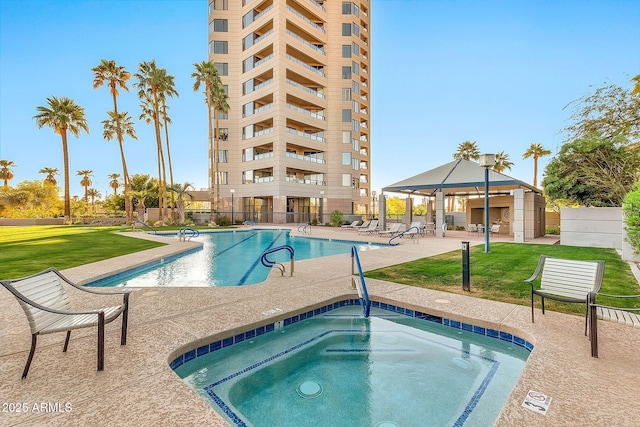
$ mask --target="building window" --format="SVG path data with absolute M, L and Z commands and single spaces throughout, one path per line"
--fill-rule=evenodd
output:
M 210 4 L 210 14 L 213 7 L 214 10 L 228 10 L 228 0 L 213 0 Z
M 228 139 L 228 128 L 219 128 L 219 139 L 222 141 L 227 141 Z
M 352 123 L 352 130 L 356 132 L 359 132 L 359 127 L 360 129 L 359 122 L 357 120 L 353 120 Z
M 352 174 L 342 174 L 342 186 L 347 187 L 351 187 L 352 185 Z
M 351 2 L 343 2 L 342 5 L 342 14 L 345 15 L 350 15 L 351 13 L 351 6 L 352 6 Z
M 226 41 L 212 41 L 209 45 L 209 53 L 220 54 L 227 54 L 228 52 L 228 42 Z
M 359 169 L 359 160 L 353 157 L 351 165 L 353 170 L 358 171 Z
M 359 91 L 359 83 L 354 81 L 352 83 L 352 89 L 353 93 L 357 94 L 361 93 Z
M 351 67 L 349 66 L 343 66 L 342 69 L 342 79 L 351 79 Z
M 352 45 L 352 51 L 354 55 L 359 56 L 360 54 L 360 46 L 355 42 L 353 42 Z
M 351 36 L 351 24 L 349 23 L 343 23 L 342 26 L 342 36 Z
M 342 131 L 342 142 L 343 144 L 347 144 L 351 143 L 351 131 Z
M 218 119 L 220 120 L 224 120 L 228 119 L 228 112 L 225 112 L 221 110 L 219 110 L 218 113 Z M 215 117 L 215 113 L 214 111 L 214 115 Z
M 222 76 L 228 76 L 228 63 L 215 63 L 215 65 L 219 75 Z
M 353 72 L 355 75 L 359 75 L 359 64 L 354 61 L 352 61 L 352 68 Z
M 224 172 L 220 171 L 216 174 L 214 174 L 215 179 L 214 180 L 216 185 L 224 185 L 228 184 L 228 172 Z
M 254 35 L 254 33 L 252 33 L 243 38 L 242 43 L 243 50 L 245 50 L 252 46 L 253 46 L 255 38 Z
M 352 149 L 357 152 L 361 151 L 360 150 L 360 146 L 359 141 L 358 139 L 352 139 Z M 344 139 L 343 142 L 344 144 Z
M 351 45 L 342 45 L 342 57 L 345 58 L 351 58 Z
M 342 112 L 342 122 L 347 122 L 347 123 L 352 120 L 351 117 L 351 110 L 349 109 L 343 109 Z
M 345 165 L 350 165 L 352 164 L 352 160 L 351 153 L 349 152 L 343 152 L 342 155 L 342 164 Z
M 358 113 L 360 109 L 359 108 L 359 103 L 356 101 L 352 101 L 352 111 L 356 113 Z
M 226 19 L 215 19 L 210 23 L 209 30 L 211 32 L 228 32 L 228 20 Z
M 352 27 L 351 31 L 353 35 L 358 36 L 359 36 L 359 26 L 357 24 L 353 23 L 352 22 Z
M 221 163 L 228 163 L 228 150 L 218 150 L 218 162 Z
M 253 56 L 250 56 L 250 57 L 244 60 L 243 63 L 243 73 L 250 71 L 254 66 L 255 60 Z
M 350 101 L 351 99 L 351 89 L 347 88 L 343 88 L 342 91 L 342 100 L 345 101 Z

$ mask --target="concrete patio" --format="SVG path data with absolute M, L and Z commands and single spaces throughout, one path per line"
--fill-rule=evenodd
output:
M 351 260 L 347 254 L 297 262 L 295 277 L 282 277 L 275 271 L 262 284 L 224 288 L 147 288 L 136 291 L 131 298 L 127 346 L 119 346 L 120 320 L 107 325 L 106 333 L 105 371 L 96 372 L 96 332 L 92 329 L 73 331 L 68 353 L 62 353 L 64 333 L 41 336 L 27 380 L 20 379 L 30 345 L 29 326 L 22 310 L 11 294 L 1 287 L 0 296 L 0 425 L 15 426 L 124 425 L 192 425 L 227 426 L 226 422 L 169 368 L 169 362 L 178 355 L 203 344 L 331 302 L 354 297 L 351 281 Z M 589 339 L 583 335 L 584 318 L 552 312 L 536 315 L 536 324 L 531 323 L 529 307 L 482 300 L 469 296 L 439 292 L 374 280 L 367 280 L 370 296 L 374 299 L 518 335 L 532 342 L 535 346 L 518 381 L 495 424 L 501 426 L 636 425 L 640 416 L 636 401 L 640 388 L 640 364 L 638 360 L 640 329 L 607 322 L 599 322 L 599 359 L 591 358 Z M 483 236 L 471 236 L 464 232 L 448 232 L 445 238 L 425 237 L 416 244 L 405 239 L 400 246 L 359 253 L 364 268 L 368 270 L 459 249 L 463 240 L 482 245 Z M 137 232 L 142 238 L 166 240 L 167 246 L 67 270 L 62 273 L 82 284 L 117 270 L 141 264 L 192 248 L 196 244 Z M 388 240 L 374 236 L 359 236 L 353 231 L 313 227 L 313 237 L 384 242 Z M 521 406 L 529 389 L 553 397 L 547 415 L 537 414 Z M 554 244 L 558 238 L 547 236 L 533 242 Z M 274 308 L 283 310 L 275 314 L 264 315 Z M 511 240 L 505 236 L 491 240 Z

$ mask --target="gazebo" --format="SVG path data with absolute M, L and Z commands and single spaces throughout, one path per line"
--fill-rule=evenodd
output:
M 485 168 L 472 161 L 459 159 L 382 188 L 382 194 L 389 192 L 429 198 L 427 208 L 428 216 L 432 215 L 432 199 L 435 199 L 436 237 L 443 237 L 442 226 L 445 220 L 445 197 L 467 197 L 466 210 L 466 224 L 483 222 L 484 212 Z M 491 224 L 484 225 L 500 224 L 500 232 L 513 235 L 516 242 L 522 242 L 545 234 L 545 200 L 540 189 L 509 176 L 490 169 L 488 174 L 489 214 Z M 386 198 L 381 196 L 380 204 L 381 218 L 386 216 Z M 408 213 L 412 204 L 408 203 Z

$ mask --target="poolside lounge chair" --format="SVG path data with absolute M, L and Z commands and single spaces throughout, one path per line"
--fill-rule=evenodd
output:
M 435 223 L 431 222 L 427 222 L 425 227 L 424 229 L 424 233 L 427 234 L 431 234 L 435 235 Z
M 401 228 L 403 224 L 401 223 L 392 223 L 387 230 L 380 230 L 379 232 L 379 236 L 381 237 L 386 236 L 391 237 L 395 235 L 400 232 L 400 228 Z
M 98 326 L 97 370 L 102 371 L 104 367 L 104 325 L 113 321 L 122 314 L 121 345 L 125 345 L 126 341 L 129 295 L 132 291 L 118 292 L 101 292 L 74 284 L 54 268 L 50 268 L 42 272 L 20 279 L 0 281 L 1 284 L 15 296 L 22 307 L 29 321 L 32 335 L 31 350 L 21 378 L 26 378 L 34 355 L 38 335 L 67 331 L 63 352 L 67 352 L 71 330 L 88 327 Z M 123 303 L 119 305 L 91 310 L 73 311 L 71 301 L 66 290 L 67 284 L 70 290 L 74 289 L 103 296 L 118 294 L 123 295 Z
M 343 225 L 342 224 L 341 229 L 352 229 L 356 227 L 361 222 L 357 220 L 355 222 L 354 220 L 351 224 L 347 225 Z
M 364 234 L 362 233 L 371 234 L 376 231 L 377 231 L 378 227 L 378 220 L 372 220 L 367 228 L 359 228 L 358 230 L 358 234 Z
M 371 220 L 366 220 L 360 225 L 354 226 L 353 229 L 358 230 L 363 229 L 368 227 L 371 222 Z
M 420 222 L 412 222 L 411 224 L 403 234 L 403 237 L 406 236 L 413 238 L 417 236 L 421 236 L 424 234 L 423 229 L 422 223 Z

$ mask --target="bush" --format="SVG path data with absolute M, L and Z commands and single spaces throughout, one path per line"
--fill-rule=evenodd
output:
M 343 213 L 338 210 L 334 210 L 331 214 L 330 218 L 330 222 L 331 226 L 336 227 L 340 226 L 343 222 L 344 221 L 344 217 Z
M 310 223 L 313 226 L 317 226 L 318 224 L 318 220 L 317 218 L 313 218 Z
M 231 224 L 231 219 L 226 216 L 221 216 L 216 219 L 216 222 L 218 226 L 230 226 Z
M 553 235 L 560 235 L 560 230 L 559 226 L 547 226 L 546 229 L 546 234 Z
M 640 253 L 640 182 L 636 182 L 633 186 L 631 191 L 625 196 L 623 204 L 624 220 L 625 226 L 627 233 L 627 240 L 633 247 L 636 253 Z

